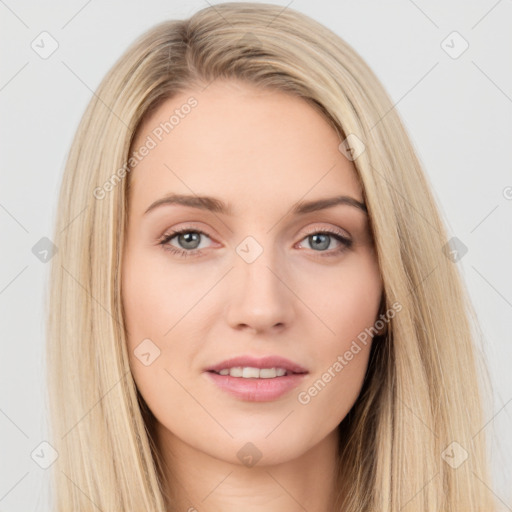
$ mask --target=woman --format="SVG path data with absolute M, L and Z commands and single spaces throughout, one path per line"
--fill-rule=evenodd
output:
M 450 254 L 445 229 L 415 153 L 390 99 L 373 73 L 352 48 L 322 25 L 293 10 L 269 4 L 225 3 L 201 10 L 188 20 L 166 21 L 143 35 L 110 70 L 91 102 L 76 133 L 62 184 L 56 231 L 57 256 L 53 259 L 48 345 L 49 387 L 54 445 L 60 457 L 54 465 L 56 510 L 246 511 L 493 511 L 488 482 L 478 370 L 472 335 L 471 308 Z

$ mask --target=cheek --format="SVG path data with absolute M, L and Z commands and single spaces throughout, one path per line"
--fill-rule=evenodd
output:
M 171 272 L 162 263 L 164 258 L 150 258 L 141 251 L 133 250 L 124 263 L 123 269 L 122 288 L 123 303 L 127 326 L 129 334 L 128 339 L 132 347 L 145 338 L 149 338 L 162 341 L 172 336 L 176 326 L 179 330 L 180 321 L 186 314 L 197 294 L 194 290 L 194 284 L 185 273 Z
M 182 389 L 179 383 L 185 381 L 184 373 L 189 366 L 187 362 L 192 359 L 197 348 L 191 335 L 192 305 L 197 302 L 198 290 L 193 291 L 193 285 L 185 273 L 169 272 L 162 263 L 160 258 L 152 258 L 142 251 L 134 248 L 124 260 L 122 274 L 122 297 L 127 333 L 127 345 L 132 375 L 141 394 L 155 416 L 161 421 L 175 416 L 174 411 L 190 407 L 189 399 Z
M 318 272 L 309 274 L 302 286 L 307 290 L 308 305 L 313 313 L 323 322 L 318 325 L 319 332 L 323 332 L 322 339 L 326 341 L 326 346 L 335 346 L 340 350 L 348 342 L 366 328 L 372 325 L 376 320 L 382 295 L 382 283 L 379 269 L 375 258 L 370 251 L 348 257 L 335 272 L 332 268 L 325 268 Z
M 139 388 L 144 396 L 144 390 L 148 389 L 149 383 L 157 389 L 168 384 L 169 375 L 165 376 L 165 369 L 170 356 L 167 345 L 167 340 L 171 338 L 180 327 L 179 318 L 183 316 L 183 298 L 179 291 L 182 286 L 179 276 L 173 276 L 172 280 L 166 272 L 147 258 L 143 252 L 135 248 L 130 250 L 123 263 L 122 278 L 122 295 L 123 307 L 127 332 L 127 345 L 132 372 Z
M 373 255 L 370 254 L 349 260 L 340 272 L 332 272 L 328 279 L 317 280 L 318 285 L 322 284 L 322 288 L 307 286 L 312 290 L 316 290 L 310 297 L 311 310 L 315 311 L 323 322 L 317 322 L 318 332 L 324 333 L 316 337 L 317 341 L 315 346 L 318 362 L 315 373 L 301 389 L 297 398 L 298 402 L 311 412 L 323 416 L 325 421 L 333 427 L 341 421 L 348 412 L 358 397 L 366 372 L 371 347 L 373 328 L 377 319 L 382 292 L 382 283 L 378 266 Z

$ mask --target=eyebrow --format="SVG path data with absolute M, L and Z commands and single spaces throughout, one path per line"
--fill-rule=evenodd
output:
M 233 209 L 220 199 L 208 196 L 187 195 L 171 193 L 162 198 L 155 201 L 145 210 L 144 215 L 158 207 L 165 205 L 171 205 L 176 204 L 196 208 L 213 212 L 233 216 Z M 354 207 L 368 215 L 368 211 L 366 205 L 352 197 L 344 195 L 303 202 L 296 203 L 291 212 L 294 215 L 300 215 L 329 208 L 338 205 L 346 205 Z

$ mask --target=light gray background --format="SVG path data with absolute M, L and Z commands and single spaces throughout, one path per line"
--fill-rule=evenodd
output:
M 309 15 L 338 33 L 364 57 L 388 90 L 406 125 L 426 171 L 450 231 L 466 245 L 469 250 L 459 262 L 486 337 L 485 350 L 496 395 L 484 428 L 492 438 L 493 482 L 487 482 L 508 510 L 512 510 L 512 340 L 512 271 L 512 229 L 512 0 L 444 1 L 409 0 L 373 1 L 276 1 Z M 1 340 L 0 397 L 0 511 L 48 510 L 48 474 L 30 456 L 45 438 L 46 416 L 43 400 L 44 289 L 48 279 L 48 265 L 36 258 L 31 249 L 44 236 L 51 238 L 58 188 L 72 137 L 92 93 L 109 68 L 135 38 L 156 23 L 169 18 L 185 18 L 209 3 L 205 1 L 147 0 L 143 2 L 84 0 L 43 2 L 0 0 L 1 67 L 0 82 L 1 155 L 0 214 L 2 241 L 0 273 Z M 45 60 L 30 47 L 45 30 L 58 42 L 58 49 Z M 442 43 L 455 30 L 469 43 L 469 48 L 456 59 L 444 50 L 459 51 L 461 42 L 452 35 Z

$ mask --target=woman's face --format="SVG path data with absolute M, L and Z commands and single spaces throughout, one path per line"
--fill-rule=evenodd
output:
M 139 391 L 156 418 L 158 433 L 176 447 L 180 442 L 221 460 L 246 465 L 248 455 L 260 464 L 272 464 L 296 458 L 330 436 L 354 404 L 363 383 L 371 343 L 352 343 L 377 320 L 382 286 L 366 212 L 355 203 L 363 201 L 354 166 L 338 148 L 341 140 L 320 114 L 303 100 L 278 92 L 266 92 L 238 82 L 216 81 L 203 91 L 193 90 L 165 102 L 142 126 L 133 146 L 140 160 L 130 174 L 131 190 L 127 236 L 122 267 L 122 295 L 127 327 L 131 369 Z M 341 196 L 349 199 L 322 209 L 321 201 Z M 228 370 L 230 375 L 213 374 L 212 368 Z M 254 361 L 223 362 L 240 356 Z M 171 196 L 187 197 L 186 202 L 171 201 Z M 294 368 L 284 361 L 263 360 L 270 357 L 285 358 Z M 261 367 L 268 371 L 241 369 Z

